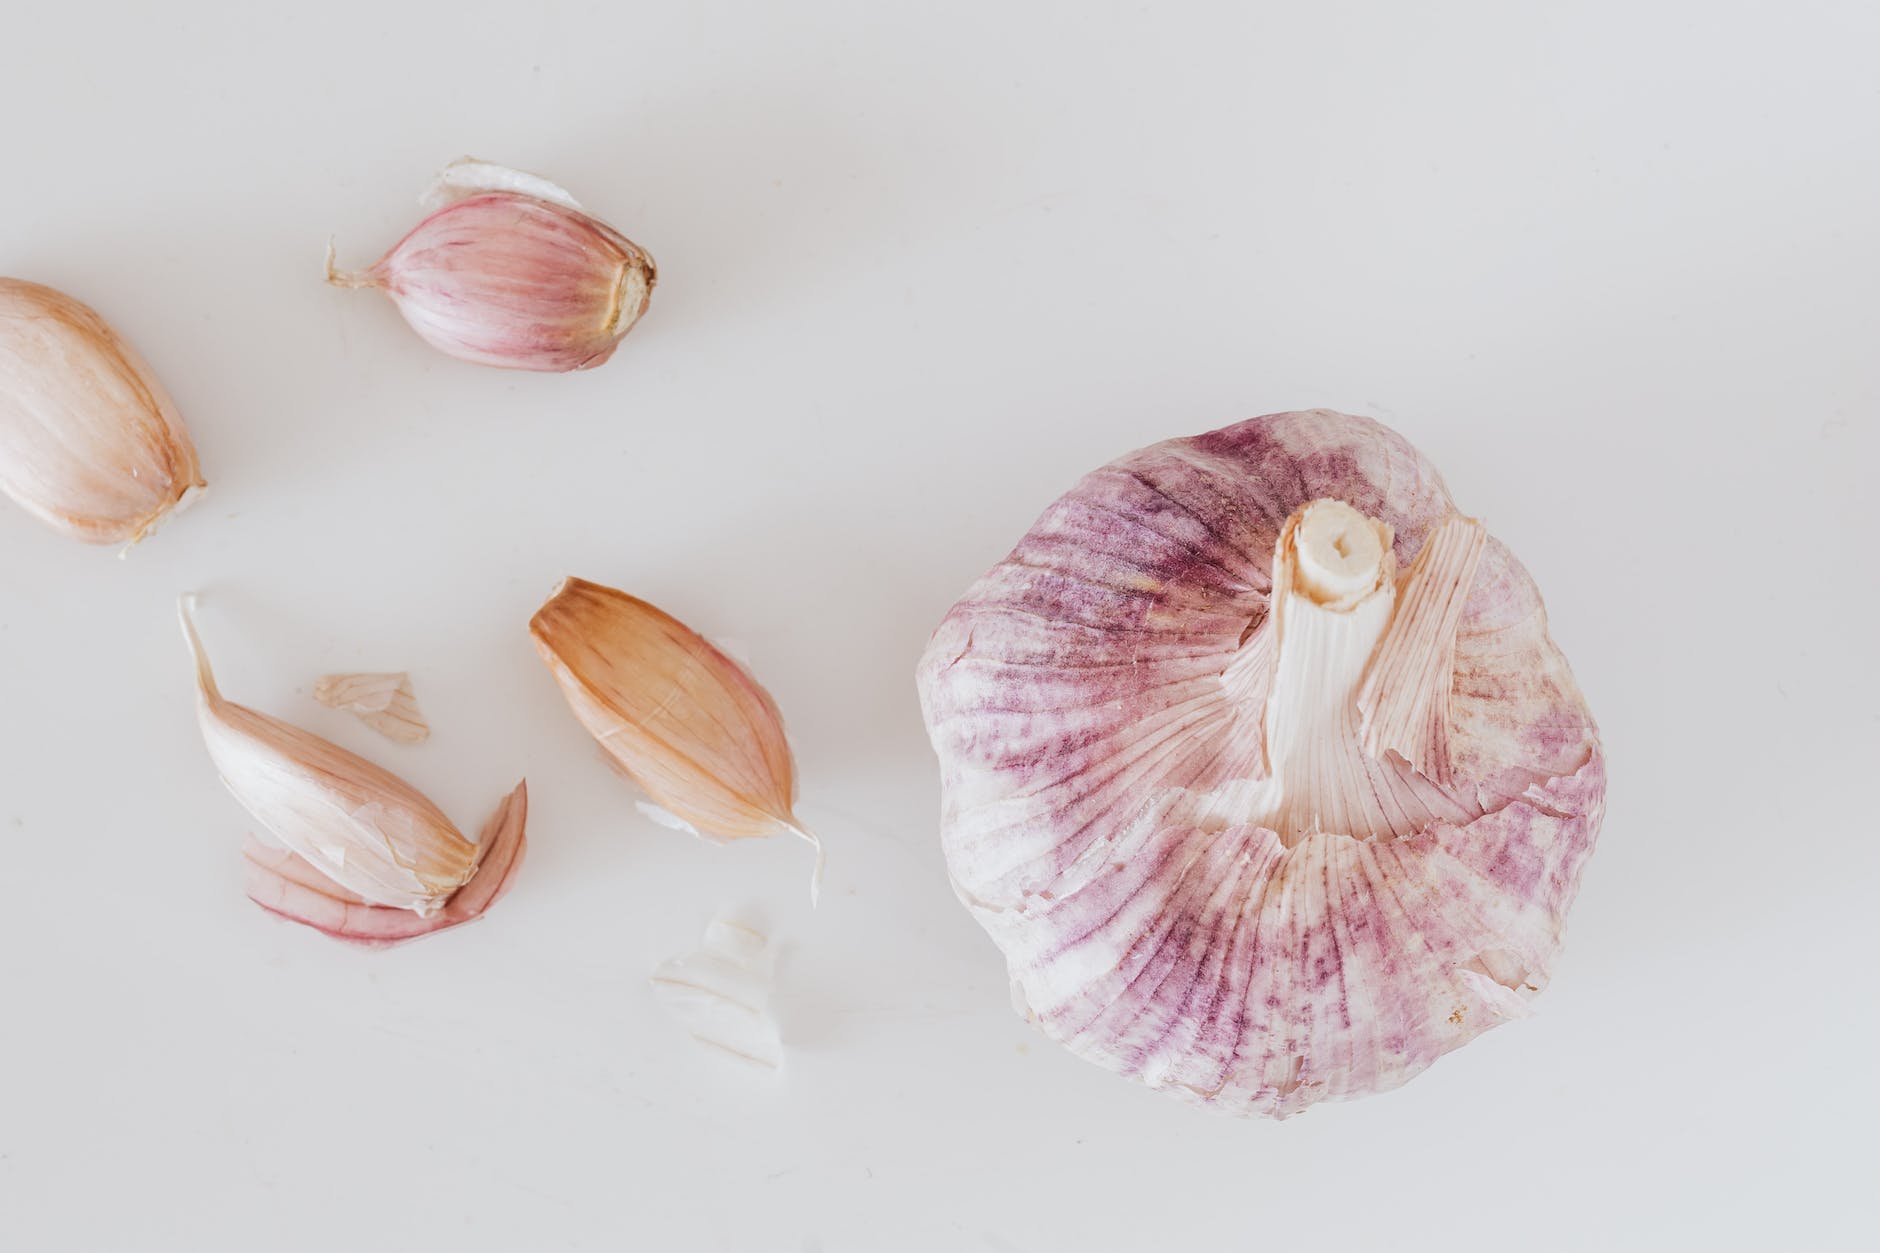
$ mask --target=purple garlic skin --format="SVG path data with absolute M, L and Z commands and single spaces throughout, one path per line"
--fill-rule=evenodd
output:
M 516 191 L 490 190 L 453 200 L 426 217 L 378 262 L 360 275 L 329 270 L 329 282 L 343 286 L 382 288 L 417 334 L 439 351 L 466 361 L 505 368 L 557 372 L 591 368 L 607 361 L 647 308 L 657 273 L 651 256 L 614 229 L 568 204 Z
M 1548 630 L 1539 592 L 1512 553 L 1490 537 L 1468 581 L 1453 644 L 1453 681 L 1437 698 L 1445 783 L 1420 774 L 1392 750 L 1362 763 L 1364 830 L 1273 829 L 1265 711 L 1272 649 L 1275 548 L 1288 517 L 1313 500 L 1340 500 L 1392 529 L 1396 570 L 1408 571 L 1434 526 L 1456 512 L 1436 469 L 1400 436 L 1371 419 L 1317 411 L 1275 414 L 1140 450 L 1092 473 L 1047 510 L 1010 556 L 975 583 L 937 628 L 917 670 L 923 713 L 943 772 L 942 841 L 955 891 L 1006 956 L 1018 1006 L 1046 1034 L 1082 1058 L 1203 1107 L 1280 1119 L 1318 1103 L 1392 1089 L 1483 1032 L 1517 1015 L 1546 983 L 1603 814 L 1605 767 L 1594 722 Z

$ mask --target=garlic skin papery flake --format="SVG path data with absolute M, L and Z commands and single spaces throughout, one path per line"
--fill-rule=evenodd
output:
M 171 399 L 143 359 L 94 310 L 55 289 L 16 279 L 0 278 L 0 489 L 50 527 L 90 544 L 134 544 L 205 486 L 192 441 Z
M 566 191 L 537 176 L 464 157 L 444 170 L 421 201 L 429 214 L 373 266 L 359 273 L 339 271 L 329 244 L 325 277 L 333 286 L 382 288 L 409 324 L 429 344 L 454 358 L 504 368 L 557 372 L 591 368 L 605 362 L 647 309 L 657 273 L 652 257 L 614 229 L 585 213 Z
M 705 837 L 733 840 L 790 833 L 809 841 L 816 848 L 815 893 L 822 869 L 822 844 L 794 815 L 797 771 L 775 701 L 745 668 L 681 622 L 643 600 L 584 579 L 566 579 L 530 621 L 531 637 L 578 719 L 614 761 L 672 817 Z
M 939 625 L 918 668 L 923 711 L 943 771 L 943 846 L 957 893 L 1006 955 L 1017 1002 L 1040 1029 L 1081 1057 L 1194 1103 L 1242 1115 L 1288 1116 L 1314 1103 L 1390 1089 L 1526 1006 L 1546 981 L 1603 814 L 1605 764 L 1594 722 L 1548 629 L 1539 594 L 1514 556 L 1454 508 L 1436 470 L 1401 437 L 1370 419 L 1316 411 L 1274 415 L 1144 449 L 1096 471 L 1049 508 L 1008 558 L 977 582 Z
M 483 882 L 479 914 L 506 885 L 523 853 L 526 794 L 521 787 L 503 801 L 482 844 L 472 844 L 428 798 L 390 772 L 318 736 L 222 697 L 185 599 L 178 605 L 181 625 L 196 666 L 199 722 L 209 754 L 227 788 L 251 815 L 311 872 L 332 885 L 324 893 L 337 902 L 409 911 L 424 920 L 443 914 L 453 922 L 468 920 L 448 913 L 461 894 L 477 888 L 488 859 L 494 879 Z M 291 865 L 259 857 L 252 845 L 247 860 L 312 891 L 320 890 Z M 262 905 L 343 936 L 346 928 L 313 921 L 304 901 L 279 907 L 257 896 Z M 368 934 L 349 938 L 386 939 L 367 927 Z
M 313 697 L 324 706 L 354 713 L 361 721 L 387 738 L 402 744 L 418 744 L 429 738 L 430 730 L 418 707 L 409 675 L 403 672 L 383 673 L 333 674 L 323 676 L 315 683 Z
M 774 953 L 768 939 L 758 931 L 734 922 L 714 920 L 708 927 L 700 950 L 664 961 L 651 978 L 656 998 L 696 1040 L 764 1070 L 778 1071 L 784 1061 L 779 1027 L 769 1011 L 774 974 Z

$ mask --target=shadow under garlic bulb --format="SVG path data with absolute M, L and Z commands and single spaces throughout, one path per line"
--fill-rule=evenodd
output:
M 937 628 L 918 668 L 923 711 L 943 773 L 943 846 L 956 892 L 1006 955 L 1018 1006 L 1043 1032 L 1081 1057 L 1191 1102 L 1242 1115 L 1287 1116 L 1315 1103 L 1391 1089 L 1526 1006 L 1546 982 L 1603 813 L 1605 769 L 1595 724 L 1547 628 L 1539 592 L 1513 555 L 1455 509 L 1436 470 L 1400 436 L 1371 419 L 1314 411 L 1273 415 L 1143 449 L 1095 471 L 1049 508 L 1010 556 L 976 583 Z

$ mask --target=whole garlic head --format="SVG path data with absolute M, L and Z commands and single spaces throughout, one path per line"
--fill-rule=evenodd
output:
M 91 544 L 135 543 L 204 484 L 193 445 L 174 404 L 143 359 L 91 308 L 55 289 L 17 279 L 0 278 L 0 489 L 52 528 Z
M 1048 510 L 1009 557 L 977 582 L 937 628 L 918 670 L 923 711 L 943 772 L 943 844 L 956 891 L 1006 955 L 1018 1004 L 1043 1031 L 1081 1057 L 1192 1102 L 1242 1115 L 1287 1116 L 1317 1102 L 1390 1089 L 1525 1006 L 1546 981 L 1603 813 L 1605 769 L 1595 724 L 1547 630 L 1539 593 L 1513 555 L 1453 508 L 1437 471 L 1401 437 L 1370 419 L 1316 411 L 1273 415 L 1141 450 L 1093 473 Z

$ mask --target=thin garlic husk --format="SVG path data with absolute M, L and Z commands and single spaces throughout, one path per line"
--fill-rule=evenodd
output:
M 575 714 L 617 766 L 639 784 L 658 806 L 701 835 L 729 841 L 789 832 L 815 845 L 820 877 L 821 845 L 795 816 L 797 774 L 776 702 L 745 668 L 675 618 L 644 601 L 603 585 L 572 578 L 565 580 L 530 622 L 531 637 Z
M 367 672 L 325 675 L 318 679 L 312 692 L 316 701 L 328 707 L 351 712 L 367 725 L 387 738 L 402 744 L 418 744 L 429 738 L 430 728 L 418 706 L 410 677 L 406 672 Z
M 16 279 L 0 278 L 0 489 L 48 526 L 91 544 L 134 544 L 205 486 L 191 439 L 173 402 L 143 359 L 93 309 L 55 289 Z
M 382 288 L 412 328 L 431 346 L 462 360 L 505 368 L 557 372 L 589 368 L 605 363 L 646 310 L 657 275 L 652 257 L 617 231 L 584 212 L 569 194 L 541 177 L 465 157 L 444 170 L 421 201 L 429 214 L 373 266 L 358 273 L 337 270 L 331 246 L 327 254 L 327 281 L 337 286 Z
M 1019 1004 L 1040 1029 L 1082 1057 L 1198 1104 L 1235 1113 L 1284 1117 L 1317 1102 L 1391 1089 L 1493 1025 L 1521 1015 L 1548 978 L 1603 811 L 1605 768 L 1595 725 L 1546 626 L 1538 591 L 1514 557 L 1454 507 L 1433 467 L 1397 434 L 1371 420 L 1321 411 L 1276 415 L 1142 450 L 1093 473 L 1047 511 L 1010 557 L 977 582 L 937 629 L 918 671 L 924 715 L 943 770 L 943 845 L 957 892 L 1005 953 Z
M 436 911 L 424 915 L 409 909 L 374 904 L 334 882 L 293 851 L 267 845 L 251 836 L 244 841 L 245 889 L 251 900 L 270 912 L 343 941 L 370 948 L 386 947 L 477 920 L 510 889 L 526 854 L 527 784 L 519 784 L 487 822 L 477 844 L 479 861 L 474 875 Z
M 476 874 L 488 846 L 471 843 L 430 800 L 392 773 L 318 736 L 222 697 L 185 599 L 179 606 L 182 627 L 196 666 L 199 724 L 211 758 L 228 790 L 269 833 L 321 875 L 365 904 L 408 910 L 427 917 L 438 913 Z

